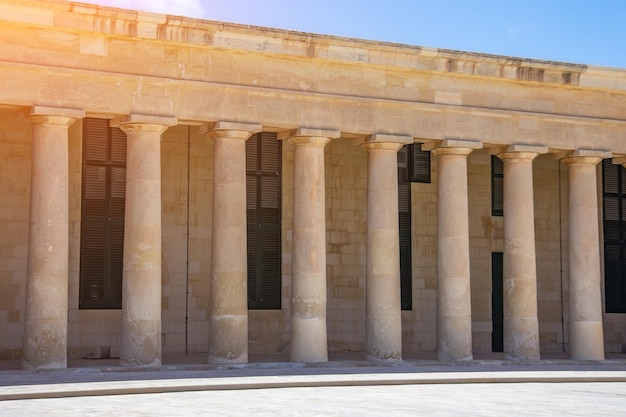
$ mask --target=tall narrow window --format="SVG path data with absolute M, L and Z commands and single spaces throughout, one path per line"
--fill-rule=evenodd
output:
M 412 264 L 411 257 L 412 253 L 411 240 L 411 188 L 410 183 L 404 182 L 398 183 L 398 207 L 400 251 L 400 275 L 401 297 L 401 310 L 412 310 Z
M 613 164 L 609 158 L 602 161 L 603 187 L 603 213 L 604 247 L 605 291 L 606 313 L 626 313 L 626 218 L 625 214 L 626 206 L 626 183 L 625 170 L 621 165 Z
M 503 330 L 504 326 L 503 321 L 504 314 L 503 287 L 503 252 L 493 252 L 492 255 L 492 336 L 492 352 L 503 352 L 504 348 L 503 341 L 504 341 Z
M 79 307 L 83 309 L 121 309 L 124 230 L 124 217 L 126 174 L 126 136 L 119 128 L 109 128 L 109 120 L 105 119 L 85 118 L 83 122 L 82 185 Z
M 491 179 L 492 201 L 492 216 L 503 216 L 503 179 L 504 175 L 503 168 L 503 161 L 498 157 L 492 154 L 491 159 Z
M 411 182 L 419 182 L 430 183 L 430 152 L 422 151 L 422 143 L 416 143 L 403 146 L 398 152 L 398 229 L 400 237 L 400 301 L 402 310 L 413 310 L 413 275 L 411 259 L 412 254 L 411 245 Z
M 247 197 L 247 245 L 248 267 L 248 309 L 281 309 L 281 144 L 275 133 L 263 132 L 253 135 L 246 143 L 246 175 Z
M 403 147 L 398 152 L 397 158 L 398 180 L 398 215 L 399 221 L 400 271 L 401 305 L 402 310 L 412 310 L 412 282 L 411 209 L 411 182 L 430 183 L 430 152 L 421 150 L 422 143 L 414 143 Z

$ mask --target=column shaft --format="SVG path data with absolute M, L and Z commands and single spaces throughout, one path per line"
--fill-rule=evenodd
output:
M 246 177 L 246 141 L 252 134 L 261 130 L 261 126 L 235 123 L 220 122 L 200 129 L 207 132 L 214 142 L 213 187 L 212 231 L 212 265 L 209 313 L 210 317 L 209 334 L 209 363 L 248 363 L 248 325 L 247 280 Z
M 596 166 L 603 157 L 611 157 L 606 152 L 579 150 L 563 161 L 568 164 L 569 187 L 568 244 L 569 276 L 569 327 L 571 358 L 578 360 L 604 360 L 604 351 L 601 293 L 600 242 L 599 238 L 598 223 L 597 184 Z
M 328 361 L 327 341 L 326 306 L 327 302 L 326 289 L 325 189 L 324 162 L 324 147 L 332 137 L 339 137 L 338 132 L 300 129 L 288 137 L 294 145 L 294 188 L 292 277 L 291 300 L 291 338 L 290 361 L 295 362 L 324 362 Z
M 544 147 L 536 146 L 512 145 L 505 152 L 498 155 L 504 161 L 504 230 L 503 281 L 504 315 L 503 324 L 504 350 L 506 358 L 537 360 L 540 356 L 538 322 L 537 313 L 537 290 L 536 267 L 532 161 L 539 154 L 548 151 Z
M 367 252 L 366 279 L 366 355 L 368 359 L 383 360 L 402 360 L 401 302 L 400 283 L 398 212 L 397 175 L 397 152 L 403 144 L 413 142 L 411 137 L 387 137 L 387 135 L 374 135 L 363 146 L 368 152 Z
M 467 159 L 472 150 L 483 146 L 477 142 L 445 141 L 444 146 L 432 150 L 438 157 L 438 236 L 437 269 L 438 273 L 437 304 L 437 331 L 438 359 L 443 360 L 469 360 L 473 359 L 472 350 L 471 302 L 469 243 L 468 202 Z
M 32 149 L 30 215 L 27 274 L 25 325 L 22 367 L 28 369 L 66 368 L 67 364 L 68 258 L 68 127 L 78 118 L 84 116 L 84 112 L 75 110 L 34 107 L 25 118 L 32 123 Z
M 128 366 L 160 366 L 161 362 L 161 172 L 160 144 L 161 135 L 167 127 L 175 124 L 176 120 L 171 118 L 136 115 L 132 115 L 111 121 L 112 126 L 118 126 L 127 134 L 126 190 L 124 240 L 122 315 L 120 349 L 120 364 Z

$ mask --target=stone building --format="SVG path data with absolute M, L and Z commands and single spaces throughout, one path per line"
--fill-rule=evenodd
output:
M 24 368 L 66 367 L 68 358 L 116 356 L 127 365 L 159 365 L 163 354 L 206 353 L 208 362 L 245 362 L 258 355 L 288 355 L 291 361 L 316 362 L 340 352 L 357 352 L 375 360 L 435 356 L 443 360 L 463 360 L 496 351 L 510 358 L 532 359 L 559 352 L 576 359 L 600 359 L 626 350 L 626 271 L 625 222 L 626 70 L 497 56 L 300 33 L 51 0 L 0 0 L 0 359 L 22 359 Z

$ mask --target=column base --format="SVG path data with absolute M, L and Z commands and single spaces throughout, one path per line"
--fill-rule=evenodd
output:
M 161 321 L 122 321 L 122 335 L 126 335 L 126 337 L 122 337 L 120 343 L 120 365 L 132 367 L 161 367 Z
M 208 360 L 208 364 L 248 364 L 248 355 L 247 353 L 237 357 L 224 357 L 212 355 L 209 355 Z
M 570 329 L 571 360 L 605 360 L 603 333 L 603 326 L 601 321 L 575 321 L 569 323 Z
M 366 353 L 366 360 L 376 362 L 399 362 L 403 361 L 402 354 L 397 352 L 385 356 L 381 355 L 379 357 L 375 351 L 372 355 L 372 353 Z
M 56 321 L 40 320 L 26 323 L 26 334 L 24 341 L 22 365 L 22 369 L 28 370 L 51 369 L 60 369 L 67 368 L 67 321 L 60 322 Z
M 504 346 L 505 358 L 512 360 L 528 360 L 532 361 L 540 359 L 540 349 L 538 337 L 538 320 L 532 319 L 524 319 L 504 320 L 505 335 L 504 338 Z
M 375 319 L 370 316 L 367 318 L 366 341 L 366 358 L 378 361 L 402 361 L 401 319 L 399 313 L 397 317 L 381 318 Z
M 313 363 L 328 362 L 327 337 L 326 318 L 292 318 L 292 328 L 290 358 L 290 362 L 307 363 Z
M 248 363 L 248 315 L 238 316 L 228 315 L 211 317 L 209 328 L 209 350 L 208 363 L 217 364 L 235 364 Z
M 446 350 L 442 350 L 437 352 L 437 359 L 440 361 L 450 362 L 451 361 L 455 362 L 472 361 L 473 359 L 473 354 L 463 356 L 461 355 L 452 355 L 445 351 Z
M 457 316 L 439 316 L 437 330 L 438 337 L 437 354 L 438 359 L 442 361 L 468 361 L 473 360 L 471 317 L 466 315 L 459 315 Z M 450 305 L 447 308 L 452 311 L 456 306 Z M 454 297 L 459 300 L 462 297 Z

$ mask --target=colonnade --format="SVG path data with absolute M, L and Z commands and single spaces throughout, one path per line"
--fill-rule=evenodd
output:
M 68 188 L 68 127 L 85 115 L 83 111 L 35 106 L 25 116 L 32 125 L 32 173 L 23 367 L 31 369 L 60 368 L 67 366 Z M 177 124 L 177 118 L 131 114 L 111 121 L 128 135 L 122 318 L 119 362 L 131 366 L 158 366 L 161 362 L 161 189 L 160 135 L 169 127 Z M 244 363 L 248 361 L 245 140 L 261 129 L 261 125 L 220 121 L 199 128 L 214 142 L 213 217 L 212 246 L 209 353 L 208 360 L 213 363 Z M 291 360 L 297 362 L 327 362 L 324 146 L 341 134 L 336 130 L 301 128 L 280 133 L 278 138 L 294 144 L 293 246 L 291 304 Z M 376 134 L 361 142 L 368 155 L 368 182 L 365 352 L 368 358 L 378 360 L 402 360 L 396 152 L 413 137 Z M 438 357 L 442 360 L 472 360 L 467 160 L 472 151 L 483 147 L 478 141 L 444 140 L 430 147 L 438 161 L 437 318 Z M 506 356 L 515 359 L 539 359 L 532 169 L 532 160 L 548 150 L 542 146 L 513 144 L 497 154 L 504 162 L 504 343 Z M 570 344 L 573 359 L 604 359 L 600 289 L 599 235 L 597 223 L 587 219 L 597 217 L 596 165 L 611 153 L 581 149 L 571 152 L 564 160 L 569 168 L 569 198 Z

